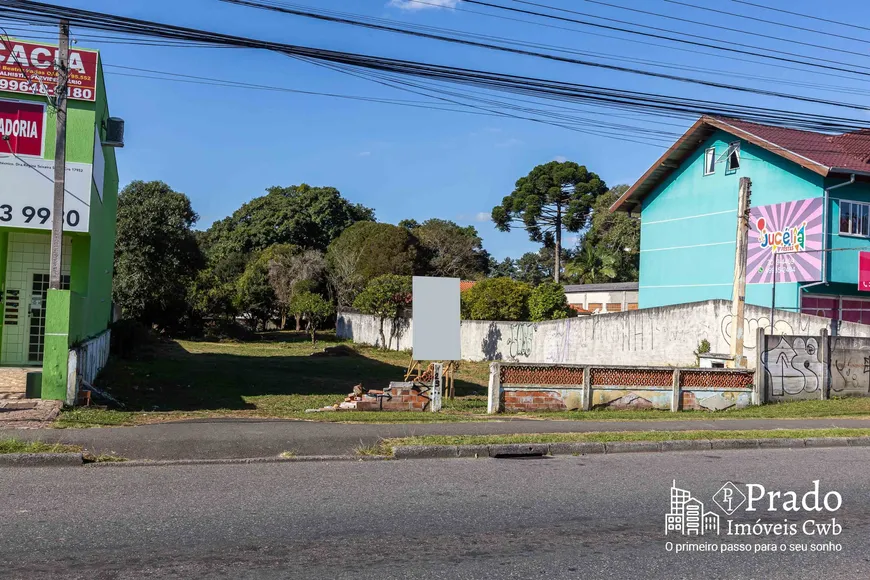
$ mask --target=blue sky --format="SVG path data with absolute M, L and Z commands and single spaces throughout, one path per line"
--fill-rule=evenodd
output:
M 107 80 L 112 113 L 127 120 L 126 148 L 118 155 L 122 181 L 160 179 L 190 196 L 203 228 L 224 217 L 272 185 L 310 184 L 336 186 L 348 199 L 375 208 L 378 220 L 394 223 L 401 219 L 438 217 L 477 227 L 488 250 L 500 258 L 536 249 L 523 232 L 499 233 L 491 225 L 488 214 L 513 187 L 514 182 L 538 164 L 555 159 L 571 159 L 600 174 L 609 185 L 632 182 L 664 152 L 662 148 L 585 134 L 525 120 L 429 110 L 308 95 L 178 83 L 124 76 L 117 73 L 148 74 L 109 67 Z M 348 27 L 228 5 L 215 0 L 69 0 L 54 3 L 287 43 L 636 90 L 823 113 L 837 110 L 716 89 Z M 638 37 L 539 19 L 534 21 L 571 29 L 566 30 L 532 24 L 532 17 L 501 12 L 452 0 L 423 0 L 447 6 L 442 8 L 403 0 L 294 0 L 298 4 L 552 45 L 635 61 L 630 66 L 800 94 L 867 103 L 866 94 L 844 94 L 831 89 L 867 90 L 869 77 L 836 78 L 769 65 L 740 62 L 724 54 L 705 55 L 632 42 Z M 73 29 L 80 46 L 101 48 L 103 63 L 313 91 L 420 101 L 424 98 L 279 55 L 246 49 L 157 47 L 98 42 Z M 762 18 L 760 23 L 661 0 L 601 0 L 608 3 L 866 54 L 868 43 L 787 29 L 770 23 L 783 22 L 870 40 L 870 31 L 851 29 L 764 11 L 731 1 L 684 0 L 690 4 Z M 587 1 L 537 0 L 542 3 L 627 21 L 862 65 L 867 58 L 664 19 Z M 835 14 L 852 22 L 870 22 L 870 7 L 858 1 L 831 0 L 822 14 L 819 3 L 807 0 L 759 0 L 767 5 L 815 15 Z M 691 123 L 687 119 L 628 120 L 635 124 L 680 134 Z M 707 72 L 653 68 L 654 64 L 705 68 Z M 16 28 L 12 35 L 26 37 L 42 34 Z M 590 109 L 594 119 L 614 119 Z M 470 11 L 501 15 L 487 17 Z M 813 83 L 823 87 L 788 84 Z

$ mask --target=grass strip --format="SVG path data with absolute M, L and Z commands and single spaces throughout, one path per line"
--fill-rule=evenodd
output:
M 0 454 L 25 453 L 73 453 L 83 451 L 80 446 L 53 443 L 46 443 L 38 441 L 32 442 L 18 440 L 12 438 L 8 439 L 0 439 Z

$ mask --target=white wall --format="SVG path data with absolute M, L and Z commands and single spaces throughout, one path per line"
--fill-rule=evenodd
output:
M 679 305 L 537 323 L 517 322 L 461 321 L 462 360 L 501 360 L 517 362 L 590 364 L 612 365 L 689 366 L 696 364 L 694 352 L 703 338 L 710 342 L 712 352 L 726 353 L 730 352 L 731 330 L 730 303 L 721 299 Z M 357 343 L 374 345 L 379 343 L 378 322 L 375 317 L 354 313 L 340 313 L 336 330 L 340 337 L 350 339 Z M 775 329 L 777 334 L 818 334 L 823 327 L 830 331 L 830 319 L 777 310 Z M 756 329 L 769 325 L 769 310 L 747 304 L 744 327 L 745 345 L 744 353 L 750 366 L 755 365 Z M 847 324 L 842 327 L 840 334 L 846 336 L 870 336 L 870 325 Z M 413 326 L 411 321 L 398 340 L 398 350 L 410 349 Z M 389 321 L 384 332 L 389 338 Z M 391 348 L 396 349 L 395 337 Z

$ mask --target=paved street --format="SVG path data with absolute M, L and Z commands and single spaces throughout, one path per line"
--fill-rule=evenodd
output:
M 381 438 L 420 435 L 458 435 L 648 430 L 814 429 L 831 427 L 864 428 L 870 426 L 870 419 L 733 419 L 646 421 L 553 421 L 512 419 L 483 422 L 412 424 L 350 424 L 279 420 L 209 419 L 131 427 L 80 429 L 0 430 L 0 436 L 83 445 L 92 454 L 113 453 L 131 459 L 222 459 L 275 456 L 285 451 L 293 451 L 300 455 L 329 455 L 352 454 L 360 444 L 374 444 Z
M 869 448 L 727 451 L 712 453 L 631 454 L 528 460 L 440 460 L 149 467 L 11 468 L 0 470 L 4 504 L 0 566 L 4 578 L 124 579 L 133 578 L 609 578 L 850 579 L 870 577 L 870 497 L 867 492 Z M 676 554 L 665 550 L 665 542 L 733 542 L 734 538 L 665 536 L 664 522 L 669 506 L 669 489 L 674 479 L 713 509 L 710 498 L 725 481 L 761 483 L 769 490 L 809 491 L 812 479 L 820 479 L 823 492 L 834 489 L 843 495 L 843 507 L 834 514 L 844 529 L 833 541 L 843 546 L 840 553 Z M 779 513 L 761 516 L 763 522 L 827 520 L 829 516 Z M 810 544 L 829 540 L 780 535 L 764 541 Z M 758 516 L 743 514 L 741 521 L 754 522 Z

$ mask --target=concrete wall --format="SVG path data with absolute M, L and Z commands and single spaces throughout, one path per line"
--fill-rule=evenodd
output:
M 730 352 L 731 334 L 730 302 L 721 300 L 701 302 L 618 313 L 535 323 L 519 322 L 461 321 L 462 360 L 609 365 L 692 366 L 696 364 L 695 352 L 702 339 L 710 341 L 711 352 L 726 353 Z M 337 325 L 338 336 L 363 344 L 379 344 L 378 322 L 375 317 L 354 313 L 339 313 Z M 831 332 L 831 320 L 824 318 L 777 310 L 774 328 L 777 334 L 818 334 L 823 328 Z M 745 352 L 750 366 L 755 367 L 756 328 L 769 326 L 769 310 L 747 304 L 744 328 Z M 393 338 L 390 348 L 402 350 L 412 348 L 413 321 L 407 321 L 407 327 L 400 329 L 398 340 Z M 870 325 L 844 324 L 839 334 L 870 337 Z M 390 337 L 390 326 L 388 321 L 385 325 L 385 336 Z

